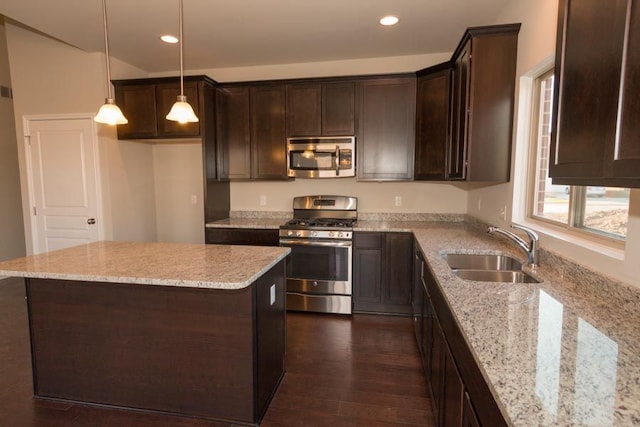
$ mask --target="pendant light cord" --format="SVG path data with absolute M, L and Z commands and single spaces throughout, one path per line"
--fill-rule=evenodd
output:
M 106 65 L 107 77 L 108 99 L 112 99 L 111 79 L 109 61 L 109 51 L 108 40 L 107 19 L 106 0 L 102 0 L 103 12 L 104 39 L 105 41 L 105 49 Z
M 179 24 L 180 50 L 179 48 L 180 54 L 180 92 L 181 96 L 184 96 L 183 73 L 183 0 L 180 0 L 179 5 Z

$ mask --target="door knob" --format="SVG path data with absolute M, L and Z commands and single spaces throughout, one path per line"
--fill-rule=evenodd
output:
M 88 219 L 87 220 L 87 224 L 92 225 L 96 223 L 96 222 L 95 218 L 90 218 Z

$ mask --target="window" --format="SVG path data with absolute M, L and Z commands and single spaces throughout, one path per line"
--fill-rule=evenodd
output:
M 534 161 L 530 178 L 530 194 L 527 214 L 532 218 L 572 230 L 617 240 L 625 240 L 627 229 L 629 202 L 629 189 L 597 186 L 573 186 L 553 184 L 549 177 L 550 143 L 552 116 L 552 103 L 554 79 L 553 70 L 549 70 L 535 80 L 533 101 L 532 134 L 532 152 Z

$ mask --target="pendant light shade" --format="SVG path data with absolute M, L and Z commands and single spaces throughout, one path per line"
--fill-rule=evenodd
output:
M 179 0 L 179 39 L 180 61 L 180 95 L 178 95 L 177 100 L 173 105 L 166 117 L 167 120 L 175 121 L 182 123 L 198 122 L 199 120 L 187 100 L 186 96 L 184 95 L 183 56 L 183 0 Z
M 110 70 L 108 40 L 107 18 L 106 7 L 106 0 L 102 0 L 103 12 L 103 25 L 104 29 L 105 51 L 107 78 L 108 97 L 105 99 L 105 103 L 100 108 L 97 114 L 94 118 L 95 122 L 111 125 L 126 124 L 128 121 L 118 106 L 114 102 L 112 94 Z

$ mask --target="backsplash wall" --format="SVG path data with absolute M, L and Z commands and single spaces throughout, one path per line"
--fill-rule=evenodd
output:
M 399 182 L 362 182 L 352 178 L 338 178 L 334 179 L 301 179 L 279 182 L 231 182 L 231 211 L 292 211 L 292 197 L 317 194 L 358 196 L 358 212 L 438 213 L 456 213 L 463 214 L 467 212 L 467 192 L 451 184 L 445 183 Z M 396 205 L 397 196 L 400 206 Z

